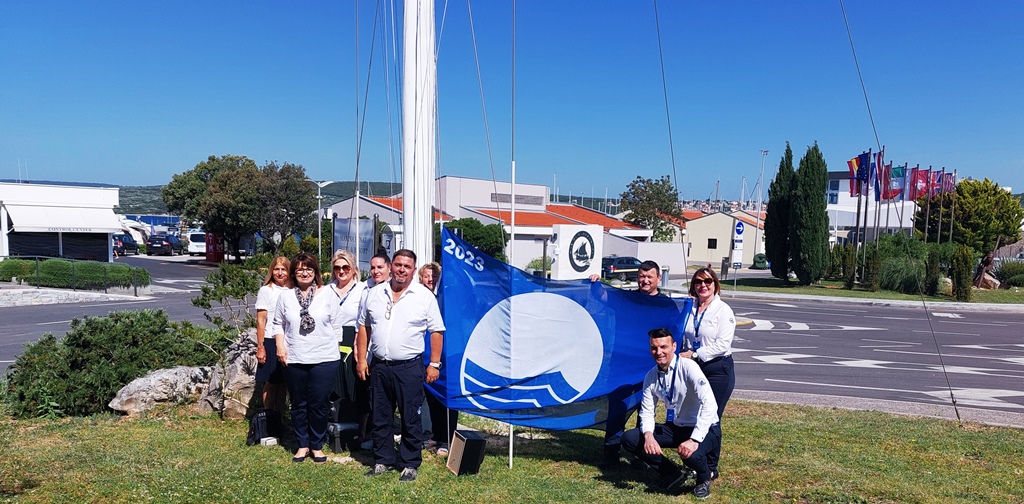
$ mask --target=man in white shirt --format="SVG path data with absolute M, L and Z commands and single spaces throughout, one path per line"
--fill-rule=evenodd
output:
M 622 446 L 628 453 L 632 453 L 656 470 L 667 488 L 672 489 L 682 483 L 686 475 L 663 453 L 662 448 L 671 447 L 679 454 L 685 466 L 696 472 L 696 485 L 693 492 L 697 498 L 709 497 L 711 481 L 717 477 L 717 468 L 709 467 L 709 459 L 717 460 L 721 439 L 717 406 L 711 387 L 697 364 L 691 360 L 677 358 L 676 344 L 669 329 L 660 328 L 649 331 L 650 351 L 657 365 L 645 376 L 640 415 L 640 427 L 626 432 L 622 438 Z M 666 408 L 666 423 L 656 424 L 654 412 L 658 401 L 664 401 Z
M 416 273 L 416 256 L 411 250 L 403 249 L 396 252 L 392 260 L 390 281 L 370 288 L 359 316 L 355 355 L 358 377 L 370 380 L 372 407 L 372 438 L 375 464 L 366 476 L 376 476 L 398 468 L 402 470 L 400 481 L 415 481 L 422 458 L 422 423 L 420 409 L 424 401 L 424 383 L 433 383 L 439 376 L 444 327 L 435 295 L 414 280 Z M 401 441 L 397 462 L 392 429 L 394 410 L 397 405 L 402 421 Z M 431 340 L 430 362 L 425 364 L 422 357 L 425 349 L 425 336 L 429 331 Z M 367 347 L 372 355 L 372 367 L 367 362 Z

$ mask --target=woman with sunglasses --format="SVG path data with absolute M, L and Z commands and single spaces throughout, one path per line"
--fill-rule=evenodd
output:
M 290 398 L 292 423 L 298 448 L 292 462 L 301 462 L 311 456 L 316 463 L 326 462 L 327 458 L 322 449 L 327 436 L 329 409 L 329 395 L 337 380 L 339 369 L 338 335 L 342 330 L 342 307 L 336 291 L 331 288 L 324 288 L 318 260 L 311 254 L 301 252 L 291 261 L 290 276 L 294 287 L 291 292 L 282 293 L 279 298 L 275 322 L 278 360 L 283 365 Z
M 719 422 L 735 386 L 734 365 L 732 355 L 732 345 L 736 326 L 734 312 L 720 297 L 720 282 L 714 271 L 709 267 L 703 267 L 695 272 L 690 283 L 689 293 L 694 299 L 694 309 L 687 321 L 684 330 L 684 346 L 687 350 L 679 354 L 683 358 L 690 358 L 696 361 L 706 377 L 716 400 Z M 714 478 L 718 477 L 718 453 L 708 460 Z
M 355 363 L 351 356 L 355 345 L 356 321 L 363 292 L 367 288 L 366 283 L 360 280 L 361 274 L 353 253 L 339 248 L 332 257 L 332 280 L 329 285 L 338 295 L 342 312 L 342 331 L 337 334 L 342 359 L 339 375 L 335 389 L 338 396 L 347 400 L 354 405 L 353 418 L 359 422 L 362 432 L 368 418 L 369 410 L 369 401 L 368 384 L 355 378 Z

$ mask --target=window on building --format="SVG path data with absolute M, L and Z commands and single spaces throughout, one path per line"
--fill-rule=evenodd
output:
M 715 238 L 709 238 L 708 241 L 708 249 L 711 250 L 717 249 L 717 239 Z
M 836 179 L 832 179 L 834 180 L 829 180 L 828 190 L 831 191 L 838 191 L 840 186 L 840 180 Z
M 838 193 L 828 193 L 828 204 L 838 204 Z

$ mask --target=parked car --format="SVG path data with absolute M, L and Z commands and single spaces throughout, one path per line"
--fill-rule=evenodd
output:
M 635 257 L 623 256 L 607 256 L 602 259 L 602 277 L 608 279 L 616 278 L 623 281 L 630 280 L 636 280 L 641 261 Z
M 126 255 L 129 253 L 137 255 L 139 252 L 139 248 L 138 244 L 132 236 L 132 235 L 124 233 L 126 234 L 116 234 L 112 235 L 112 248 L 116 255 Z
M 173 235 L 152 235 L 146 242 L 146 255 L 160 254 L 173 255 L 176 253 L 180 255 L 184 253 L 184 245 L 178 237 Z
M 189 255 L 206 255 L 206 234 L 202 232 L 191 232 L 188 236 L 188 243 L 187 248 Z

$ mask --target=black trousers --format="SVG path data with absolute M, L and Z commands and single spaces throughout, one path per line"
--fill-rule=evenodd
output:
M 666 456 L 676 451 L 680 444 L 690 438 L 693 430 L 693 426 L 677 426 L 673 424 L 656 424 L 653 432 L 655 440 L 665 451 L 663 455 L 653 455 L 647 454 L 644 448 L 644 436 L 639 428 L 633 429 L 624 433 L 622 437 L 622 447 L 628 452 L 633 454 L 658 472 L 663 481 L 671 481 L 680 474 L 680 469 Z M 721 433 L 719 424 L 713 424 L 709 430 L 704 440 L 698 444 L 698 449 L 687 458 L 682 460 L 685 466 L 697 472 L 697 482 L 701 483 L 710 479 L 711 472 L 717 472 L 717 465 L 720 448 Z
M 370 372 L 370 380 L 372 407 L 372 437 L 375 463 L 396 466 L 400 469 L 409 468 L 418 468 L 422 461 L 422 422 L 420 409 L 424 401 L 425 368 L 420 357 L 398 364 L 391 364 L 376 358 L 372 361 Z M 394 412 L 396 405 L 401 418 L 401 441 L 396 459 L 393 434 Z
M 707 363 L 699 362 L 698 363 L 709 383 L 718 405 L 718 412 L 719 420 L 721 422 L 726 405 L 735 387 L 734 358 L 730 355 L 717 360 L 713 360 Z
M 313 364 L 289 364 L 283 367 L 290 398 L 292 423 L 298 448 L 309 448 L 313 450 L 321 450 L 326 439 L 329 416 L 329 395 L 337 378 L 340 360 Z

